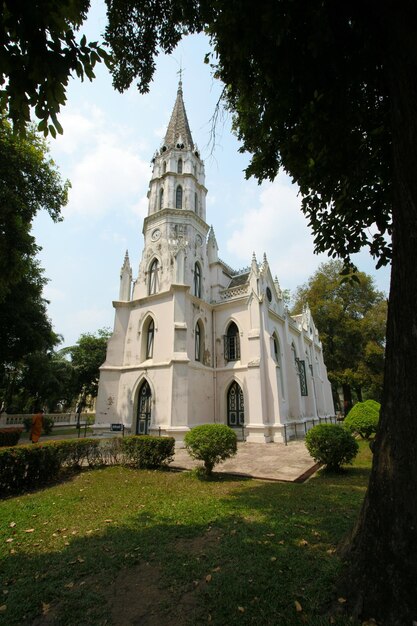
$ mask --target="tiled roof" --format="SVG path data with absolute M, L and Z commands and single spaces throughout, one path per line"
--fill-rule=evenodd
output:
M 176 100 L 164 141 L 164 145 L 168 147 L 175 147 L 178 141 L 180 137 L 185 147 L 192 148 L 194 145 L 184 105 L 182 91 L 182 84 L 180 80 Z
M 230 284 L 228 285 L 228 289 L 246 284 L 248 282 L 249 276 L 249 272 L 232 277 Z

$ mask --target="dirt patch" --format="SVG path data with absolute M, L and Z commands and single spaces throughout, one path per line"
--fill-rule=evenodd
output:
M 178 552 L 185 552 L 192 553 L 197 557 L 212 547 L 216 546 L 223 536 L 219 529 L 211 529 L 211 528 L 206 531 L 204 535 L 200 535 L 195 537 L 178 539 L 173 546 L 173 549 Z
M 126 568 L 120 571 L 111 588 L 110 610 L 113 623 L 119 626 L 156 626 L 161 623 L 159 609 L 169 598 L 167 591 L 160 588 L 161 571 L 159 567 L 148 563 L 144 563 L 131 568 Z
M 142 561 L 131 567 L 126 567 L 120 570 L 113 582 L 105 591 L 108 601 L 108 624 L 119 626 L 180 626 L 197 623 L 199 611 L 203 602 L 204 589 L 207 583 L 205 577 L 200 580 L 189 580 L 180 591 L 168 586 L 163 576 L 163 566 L 152 562 Z M 204 559 L 211 548 L 216 547 L 224 534 L 218 529 L 209 527 L 203 535 L 187 538 L 178 538 L 170 548 L 176 552 L 192 554 L 198 559 Z M 58 623 L 60 613 L 64 608 L 59 600 L 56 604 L 43 606 L 43 613 L 32 622 L 32 626 L 48 626 Z M 89 577 L 88 582 L 90 587 L 95 579 Z

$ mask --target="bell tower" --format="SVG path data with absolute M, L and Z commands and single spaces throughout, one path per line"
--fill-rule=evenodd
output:
M 206 222 L 206 193 L 204 164 L 200 157 L 199 150 L 192 137 L 183 100 L 182 82 L 180 79 L 174 106 L 163 143 L 152 159 L 153 168 L 148 193 L 148 213 L 143 225 L 144 247 L 137 280 L 135 284 L 133 298 L 140 298 L 155 293 L 155 269 L 157 273 L 157 287 L 159 292 L 169 290 L 172 284 L 189 285 L 192 289 L 198 279 L 202 288 L 208 275 L 206 240 L 209 227 Z M 200 298 L 205 290 L 200 289 Z

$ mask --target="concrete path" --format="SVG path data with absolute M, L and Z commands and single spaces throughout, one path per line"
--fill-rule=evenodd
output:
M 255 443 L 239 442 L 237 455 L 221 463 L 214 468 L 214 472 L 239 475 L 258 479 L 295 482 L 301 482 L 313 474 L 319 467 L 311 457 L 306 448 L 303 440 L 290 442 L 286 445 L 279 443 Z M 189 470 L 202 465 L 202 462 L 192 459 L 184 448 L 176 448 L 174 459 L 169 467 L 174 469 Z M 73 439 L 79 436 L 76 434 L 62 436 L 56 435 L 42 436 L 40 441 L 63 439 Z M 113 436 L 120 436 L 119 433 L 107 433 L 106 438 Z M 26 440 L 21 440 L 19 444 L 28 444 Z
M 235 474 L 259 479 L 270 480 L 300 482 L 309 477 L 319 466 L 310 456 L 303 441 L 294 441 L 287 445 L 276 443 L 263 444 L 242 442 L 238 444 L 238 451 L 236 456 L 221 463 L 214 468 L 214 472 Z M 202 465 L 201 461 L 193 460 L 185 449 L 176 449 L 174 459 L 170 466 L 177 469 L 191 469 Z

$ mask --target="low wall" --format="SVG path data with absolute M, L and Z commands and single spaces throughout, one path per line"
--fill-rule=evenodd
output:
M 49 413 L 45 414 L 46 415 L 54 420 L 55 425 L 70 426 L 76 425 L 78 416 L 75 412 L 70 412 L 66 413 L 57 413 L 53 414 Z M 0 427 L 11 426 L 23 426 L 24 419 L 33 415 L 31 414 L 10 414 L 2 413 L 0 416 Z M 79 420 L 84 423 L 92 415 L 88 413 L 82 413 Z

